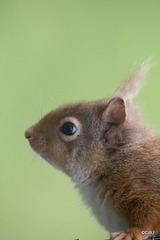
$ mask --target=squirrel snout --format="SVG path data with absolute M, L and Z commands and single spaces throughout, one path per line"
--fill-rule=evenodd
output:
M 25 132 L 25 135 L 26 139 L 30 140 L 32 137 L 32 127 L 28 128 Z

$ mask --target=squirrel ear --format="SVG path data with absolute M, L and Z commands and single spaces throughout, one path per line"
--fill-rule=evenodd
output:
M 113 97 L 115 98 L 112 98 L 106 107 L 103 113 L 102 118 L 105 122 L 107 122 L 117 124 L 119 125 L 124 123 L 126 116 L 125 105 L 123 99 L 118 97 Z

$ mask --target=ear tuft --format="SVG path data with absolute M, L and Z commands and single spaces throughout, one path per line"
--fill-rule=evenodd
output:
M 122 97 L 125 101 L 129 100 L 132 101 L 132 99 L 138 92 L 141 87 L 142 80 L 146 78 L 146 75 L 148 71 L 151 67 L 150 58 L 144 62 L 135 70 L 127 81 L 123 83 L 123 85 L 115 92 L 114 97 Z
M 112 98 L 105 109 L 103 113 L 103 116 L 102 117 L 105 122 L 116 124 L 120 125 L 124 123 L 126 117 L 125 106 L 123 99 L 118 97 L 114 97 L 116 98 Z

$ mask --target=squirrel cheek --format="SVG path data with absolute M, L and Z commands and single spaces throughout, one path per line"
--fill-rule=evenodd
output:
M 66 159 L 67 151 L 66 151 L 64 146 L 60 146 L 59 143 L 57 146 L 56 144 L 52 147 L 54 148 L 50 148 L 50 157 L 51 155 L 49 163 L 54 167 L 58 169 L 63 170 L 65 173 L 66 171 Z

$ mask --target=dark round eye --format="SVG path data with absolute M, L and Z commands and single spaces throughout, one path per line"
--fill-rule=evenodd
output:
M 77 130 L 76 126 L 72 123 L 71 122 L 68 122 L 64 123 L 60 130 L 61 130 L 62 133 L 66 135 L 70 136 L 74 134 L 75 134 L 75 133 Z

